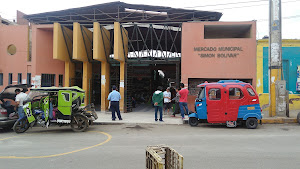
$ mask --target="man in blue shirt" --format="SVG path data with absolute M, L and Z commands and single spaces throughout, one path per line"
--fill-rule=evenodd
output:
M 121 97 L 120 93 L 117 91 L 115 90 L 117 89 L 115 85 L 111 87 L 113 88 L 112 89 L 113 91 L 109 94 L 108 99 L 111 102 L 110 107 L 110 108 L 112 112 L 112 120 L 115 121 L 116 115 L 115 117 L 115 112 L 117 112 L 117 117 L 118 115 L 119 120 L 122 120 L 119 108 L 119 102 L 121 98 Z

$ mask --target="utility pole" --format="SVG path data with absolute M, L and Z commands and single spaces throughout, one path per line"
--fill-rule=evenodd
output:
M 282 72 L 282 46 L 281 25 L 281 0 L 270 0 L 269 3 L 269 35 L 270 33 L 269 40 L 269 91 L 270 97 L 269 104 L 270 102 L 269 112 L 269 116 L 271 117 L 276 116 L 276 110 L 278 110 L 278 108 L 279 104 L 276 104 L 276 100 L 278 100 L 277 96 L 279 92 L 280 91 L 276 91 L 275 85 L 276 81 L 281 80 Z

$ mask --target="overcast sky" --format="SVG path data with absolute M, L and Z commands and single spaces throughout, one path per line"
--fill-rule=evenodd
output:
M 169 7 L 191 9 L 222 12 L 224 14 L 219 21 L 244 21 L 257 20 L 257 38 L 261 39 L 264 35 L 268 35 L 268 12 L 269 8 L 268 4 L 268 0 L 251 0 L 183 0 L 153 0 L 149 1 L 133 0 L 124 0 L 121 2 L 136 4 L 156 5 Z M 51 0 L 47 1 L 41 0 L 12 0 L 1 2 L 0 11 L 0 15 L 4 18 L 11 20 L 16 19 L 16 9 L 27 14 L 32 14 L 66 9 L 86 6 L 109 2 L 114 2 L 110 0 Z M 282 0 L 282 37 L 285 39 L 300 39 L 300 0 Z

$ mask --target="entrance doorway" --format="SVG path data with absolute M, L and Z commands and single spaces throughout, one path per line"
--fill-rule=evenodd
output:
M 126 105 L 127 107 L 126 109 L 128 112 L 138 110 L 140 106 L 145 107 L 152 107 L 152 96 L 159 86 L 163 87 L 163 91 L 165 91 L 167 87 L 174 87 L 180 84 L 176 84 L 176 71 L 181 71 L 176 69 L 176 64 L 130 64 L 127 66 L 126 87 L 126 95 L 127 101 Z M 175 93 L 173 93 L 173 97 L 175 97 Z

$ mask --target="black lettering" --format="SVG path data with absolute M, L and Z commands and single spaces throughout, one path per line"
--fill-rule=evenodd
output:
M 199 54 L 201 53 L 197 54 L 202 58 L 206 58 L 215 57 L 215 54 Z

